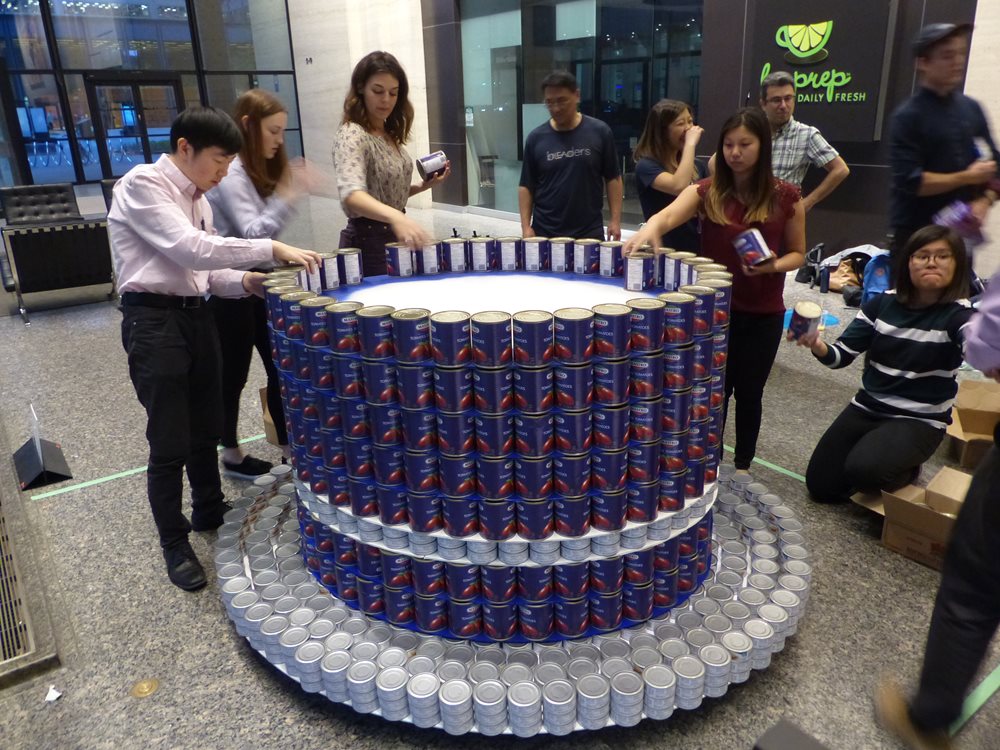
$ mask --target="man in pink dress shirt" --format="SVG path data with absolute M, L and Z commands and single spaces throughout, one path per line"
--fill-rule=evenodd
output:
M 230 506 L 224 501 L 216 454 L 222 423 L 219 344 L 213 318 L 205 302 L 208 294 L 233 298 L 262 293 L 263 274 L 231 270 L 233 266 L 253 266 L 266 262 L 315 264 L 316 254 L 274 240 L 230 238 L 215 235 L 210 205 L 203 195 L 220 182 L 241 145 L 241 133 L 228 115 L 216 108 L 194 107 L 182 112 L 171 126 L 171 154 L 161 156 L 156 163 L 136 166 L 117 182 L 107 222 L 123 311 L 122 342 L 128 357 L 129 375 L 148 417 L 146 435 L 149 445 L 147 492 L 171 582 L 185 590 L 194 591 L 206 585 L 205 573 L 188 541 L 189 530 L 210 531 L 218 527 Z M 192 510 L 190 524 L 182 512 L 183 474 L 185 470 L 192 490 Z

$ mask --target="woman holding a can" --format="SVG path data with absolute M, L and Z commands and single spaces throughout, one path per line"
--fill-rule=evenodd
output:
M 736 398 L 736 430 L 735 463 L 736 471 L 747 472 L 754 457 L 761 424 L 763 391 L 781 341 L 784 313 L 783 292 L 785 273 L 799 268 L 805 260 L 805 216 L 798 187 L 774 177 L 771 167 L 771 130 L 762 111 L 746 107 L 733 114 L 722 126 L 716 152 L 723 155 L 713 175 L 683 190 L 671 204 L 651 218 L 624 246 L 627 254 L 647 243 L 659 250 L 662 235 L 697 216 L 701 218 L 701 254 L 725 265 L 734 274 L 728 360 L 725 384 L 726 413 L 731 394 Z M 757 229 L 771 252 L 770 256 L 749 266 L 733 246 L 737 237 L 751 229 Z
M 695 125 L 688 104 L 676 100 L 662 99 L 653 106 L 647 118 L 646 125 L 633 154 L 636 163 L 635 174 L 638 196 L 645 221 L 666 207 L 685 189 L 708 174 L 706 165 L 695 157 L 695 150 L 704 129 Z M 700 248 L 698 221 L 696 217 L 663 234 L 661 247 L 697 252 Z
M 921 464 L 933 454 L 943 438 L 957 390 L 956 373 L 963 360 L 963 327 L 974 313 L 966 297 L 969 263 L 961 238 L 950 228 L 934 225 L 915 231 L 900 254 L 896 289 L 869 300 L 835 343 L 828 345 L 811 329 L 797 338 L 800 346 L 808 346 L 818 361 L 833 369 L 849 366 L 861 353 L 866 353 L 861 388 L 823 435 L 812 454 L 805 477 L 811 498 L 819 502 L 842 502 L 854 491 L 894 490 L 916 479 Z
M 349 222 L 340 237 L 340 247 L 355 247 L 361 250 L 364 276 L 385 275 L 385 244 L 398 241 L 416 248 L 432 241 L 423 228 L 405 215 L 405 206 L 409 197 L 424 191 L 446 179 L 450 173 L 450 162 L 445 163 L 444 169 L 418 184 L 411 184 L 413 162 L 404 146 L 409 136 L 415 112 L 408 98 L 408 80 L 401 66 L 394 56 L 386 52 L 378 51 L 368 54 L 355 65 L 345 102 L 342 123 L 336 135 L 333 155 L 341 204 Z
M 260 89 L 251 89 L 239 97 L 234 108 L 234 117 L 243 137 L 243 144 L 226 177 L 206 195 L 212 207 L 215 227 L 221 235 L 248 238 L 277 238 L 293 216 L 295 202 L 321 182 L 320 174 L 303 160 L 289 161 L 284 145 L 284 133 L 288 120 L 287 108 L 276 96 Z M 237 441 L 240 399 L 248 376 L 253 350 L 257 349 L 267 375 L 267 403 L 283 453 L 288 458 L 288 442 L 277 374 L 271 356 L 264 301 L 253 295 L 242 299 L 210 298 L 221 344 L 224 422 L 222 441 L 224 474 L 251 479 L 270 470 L 269 462 L 244 454 Z

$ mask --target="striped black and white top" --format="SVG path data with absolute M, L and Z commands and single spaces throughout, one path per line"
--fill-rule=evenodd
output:
M 818 359 L 832 369 L 848 366 L 860 354 L 867 352 L 861 387 L 850 403 L 869 413 L 892 418 L 913 418 L 943 429 L 951 420 L 950 413 L 957 390 L 956 373 L 962 363 L 963 329 L 975 312 L 967 299 L 923 308 L 908 308 L 899 302 L 893 290 L 865 302 L 856 318 L 829 348 L 826 356 Z

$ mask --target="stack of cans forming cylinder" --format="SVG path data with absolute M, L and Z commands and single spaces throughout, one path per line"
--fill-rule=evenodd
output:
M 478 732 L 488 736 L 495 736 L 501 734 L 507 727 L 507 687 L 500 681 L 496 679 L 486 679 L 474 687 L 473 702 L 474 716 Z
M 673 659 L 672 668 L 676 676 L 675 703 L 676 707 L 687 710 L 692 710 L 700 706 L 704 695 L 706 671 L 704 663 L 694 655 L 683 655 Z
M 544 725 L 547 732 L 559 736 L 568 734 L 574 730 L 576 722 L 577 706 L 577 696 L 576 689 L 571 683 L 564 679 L 554 679 L 544 684 L 542 691 Z
M 509 727 L 514 735 L 521 737 L 533 736 L 539 732 L 543 723 L 542 695 L 539 686 L 534 682 L 523 680 L 509 685 L 507 693 L 507 702 Z
M 706 697 L 721 697 L 726 693 L 731 680 L 732 661 L 729 650 L 714 642 L 705 645 L 700 649 L 698 654 L 700 659 L 705 666 L 704 692 Z
M 438 695 L 441 682 L 435 674 L 427 672 L 421 672 L 411 676 L 407 684 L 407 694 L 409 710 L 413 722 L 416 726 L 425 728 L 432 727 L 441 721 Z
M 654 664 L 643 670 L 642 675 L 644 683 L 644 712 L 647 717 L 658 720 L 667 719 L 672 715 L 674 708 L 676 681 L 676 676 L 670 668 L 662 664 Z
M 475 723 L 473 703 L 473 690 L 469 683 L 462 679 L 450 679 L 442 684 L 439 691 L 439 701 L 442 724 L 445 731 L 453 735 L 461 735 L 471 731 Z
M 617 725 L 627 727 L 636 725 L 642 718 L 644 703 L 644 682 L 642 678 L 629 668 L 613 675 L 610 681 L 611 703 L 611 719 Z

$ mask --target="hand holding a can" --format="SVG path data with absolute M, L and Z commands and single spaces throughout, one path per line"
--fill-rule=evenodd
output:
M 302 265 L 306 267 L 310 273 L 314 272 L 319 261 L 319 255 L 315 252 L 294 247 L 277 240 L 272 240 L 272 252 L 274 260 L 281 264 Z
M 258 272 L 246 272 L 243 276 L 242 282 L 244 290 L 249 294 L 264 298 L 264 290 L 263 283 L 268 278 L 266 274 Z
M 443 171 L 438 172 L 431 175 L 418 186 L 416 186 L 411 190 L 411 194 L 424 191 L 437 185 L 447 179 L 450 175 L 450 160 L 446 160 Z
M 399 213 L 398 217 L 391 221 L 390 225 L 398 241 L 405 244 L 412 249 L 423 247 L 431 243 L 431 239 L 425 229 L 411 219 L 407 218 L 405 214 Z

